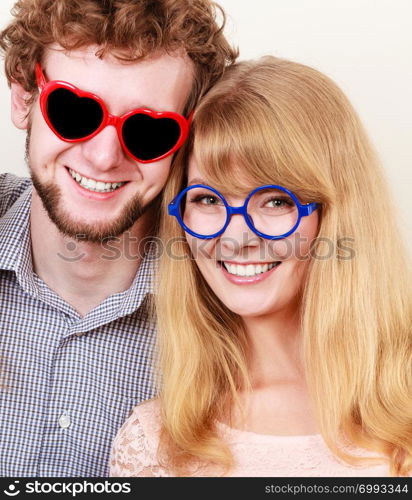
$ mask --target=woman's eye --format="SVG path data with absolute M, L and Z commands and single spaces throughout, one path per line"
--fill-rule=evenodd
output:
M 220 203 L 221 205 L 221 202 L 218 197 L 213 196 L 209 195 L 199 195 L 197 196 L 191 200 L 191 202 L 206 205 L 216 205 Z
M 269 200 L 264 204 L 265 207 L 274 208 L 282 207 L 286 206 L 290 206 L 290 201 L 286 199 L 278 198 L 273 198 Z

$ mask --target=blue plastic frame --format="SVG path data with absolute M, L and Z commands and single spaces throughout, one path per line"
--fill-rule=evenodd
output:
M 231 219 L 232 215 L 238 214 L 243 216 L 249 228 L 260 237 L 271 240 L 283 239 L 295 232 L 299 225 L 302 218 L 311 214 L 314 210 L 318 209 L 320 205 L 316 203 L 301 204 L 295 195 L 289 189 L 276 185 L 263 185 L 253 190 L 246 198 L 243 206 L 237 207 L 229 206 L 224 197 L 215 189 L 209 186 L 200 184 L 195 184 L 187 187 L 183 190 L 172 200 L 168 206 L 168 214 L 176 217 L 179 223 L 188 234 L 201 239 L 212 239 L 217 237 L 224 233 Z M 271 236 L 259 231 L 253 226 L 247 213 L 247 206 L 250 199 L 256 192 L 269 188 L 280 190 L 289 195 L 294 201 L 298 209 L 298 219 L 295 225 L 289 232 L 276 236 Z M 195 188 L 202 188 L 207 189 L 215 193 L 223 202 L 226 208 L 227 214 L 226 222 L 221 230 L 214 234 L 210 235 L 202 235 L 194 232 L 184 224 L 179 212 L 180 201 L 187 192 Z

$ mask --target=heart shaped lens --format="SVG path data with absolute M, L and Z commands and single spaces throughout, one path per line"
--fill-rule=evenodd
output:
M 99 103 L 93 99 L 84 97 L 84 98 L 78 96 L 73 92 L 65 88 L 58 88 L 50 93 L 47 99 L 47 116 L 52 126 L 59 135 L 67 140 L 73 140 L 85 138 L 97 130 L 103 121 L 104 113 Z
M 154 159 L 160 157 L 169 152 L 175 147 L 178 142 L 181 135 L 181 131 L 179 123 L 174 118 L 154 118 L 142 113 L 138 113 L 125 120 L 122 130 L 123 140 L 126 147 L 135 158 L 145 161 Z

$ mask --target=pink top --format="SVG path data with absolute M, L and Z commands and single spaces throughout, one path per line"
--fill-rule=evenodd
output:
M 290 436 L 265 435 L 231 428 L 222 423 L 217 423 L 217 429 L 222 438 L 229 444 L 235 460 L 235 466 L 229 475 L 241 477 L 346 477 L 350 476 L 361 477 L 385 477 L 390 475 L 387 463 L 369 466 L 352 466 L 336 458 L 327 447 L 320 434 L 316 435 Z M 119 431 L 113 443 L 110 465 L 110 475 L 118 477 L 123 476 L 168 477 L 173 476 L 168 470 L 160 466 L 156 458 L 160 430 L 161 426 L 158 400 L 151 400 L 135 407 L 132 413 Z M 221 475 L 221 471 L 216 471 L 211 467 L 202 472 L 193 466 L 193 475 L 201 475 L 214 476 Z M 359 456 L 377 456 L 365 450 L 350 447 L 352 453 Z

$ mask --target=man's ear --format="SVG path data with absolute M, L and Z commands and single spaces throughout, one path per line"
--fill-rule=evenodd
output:
M 18 128 L 24 130 L 28 128 L 30 106 L 27 102 L 31 96 L 31 94 L 25 90 L 20 84 L 16 82 L 11 82 L 11 118 L 14 125 Z

